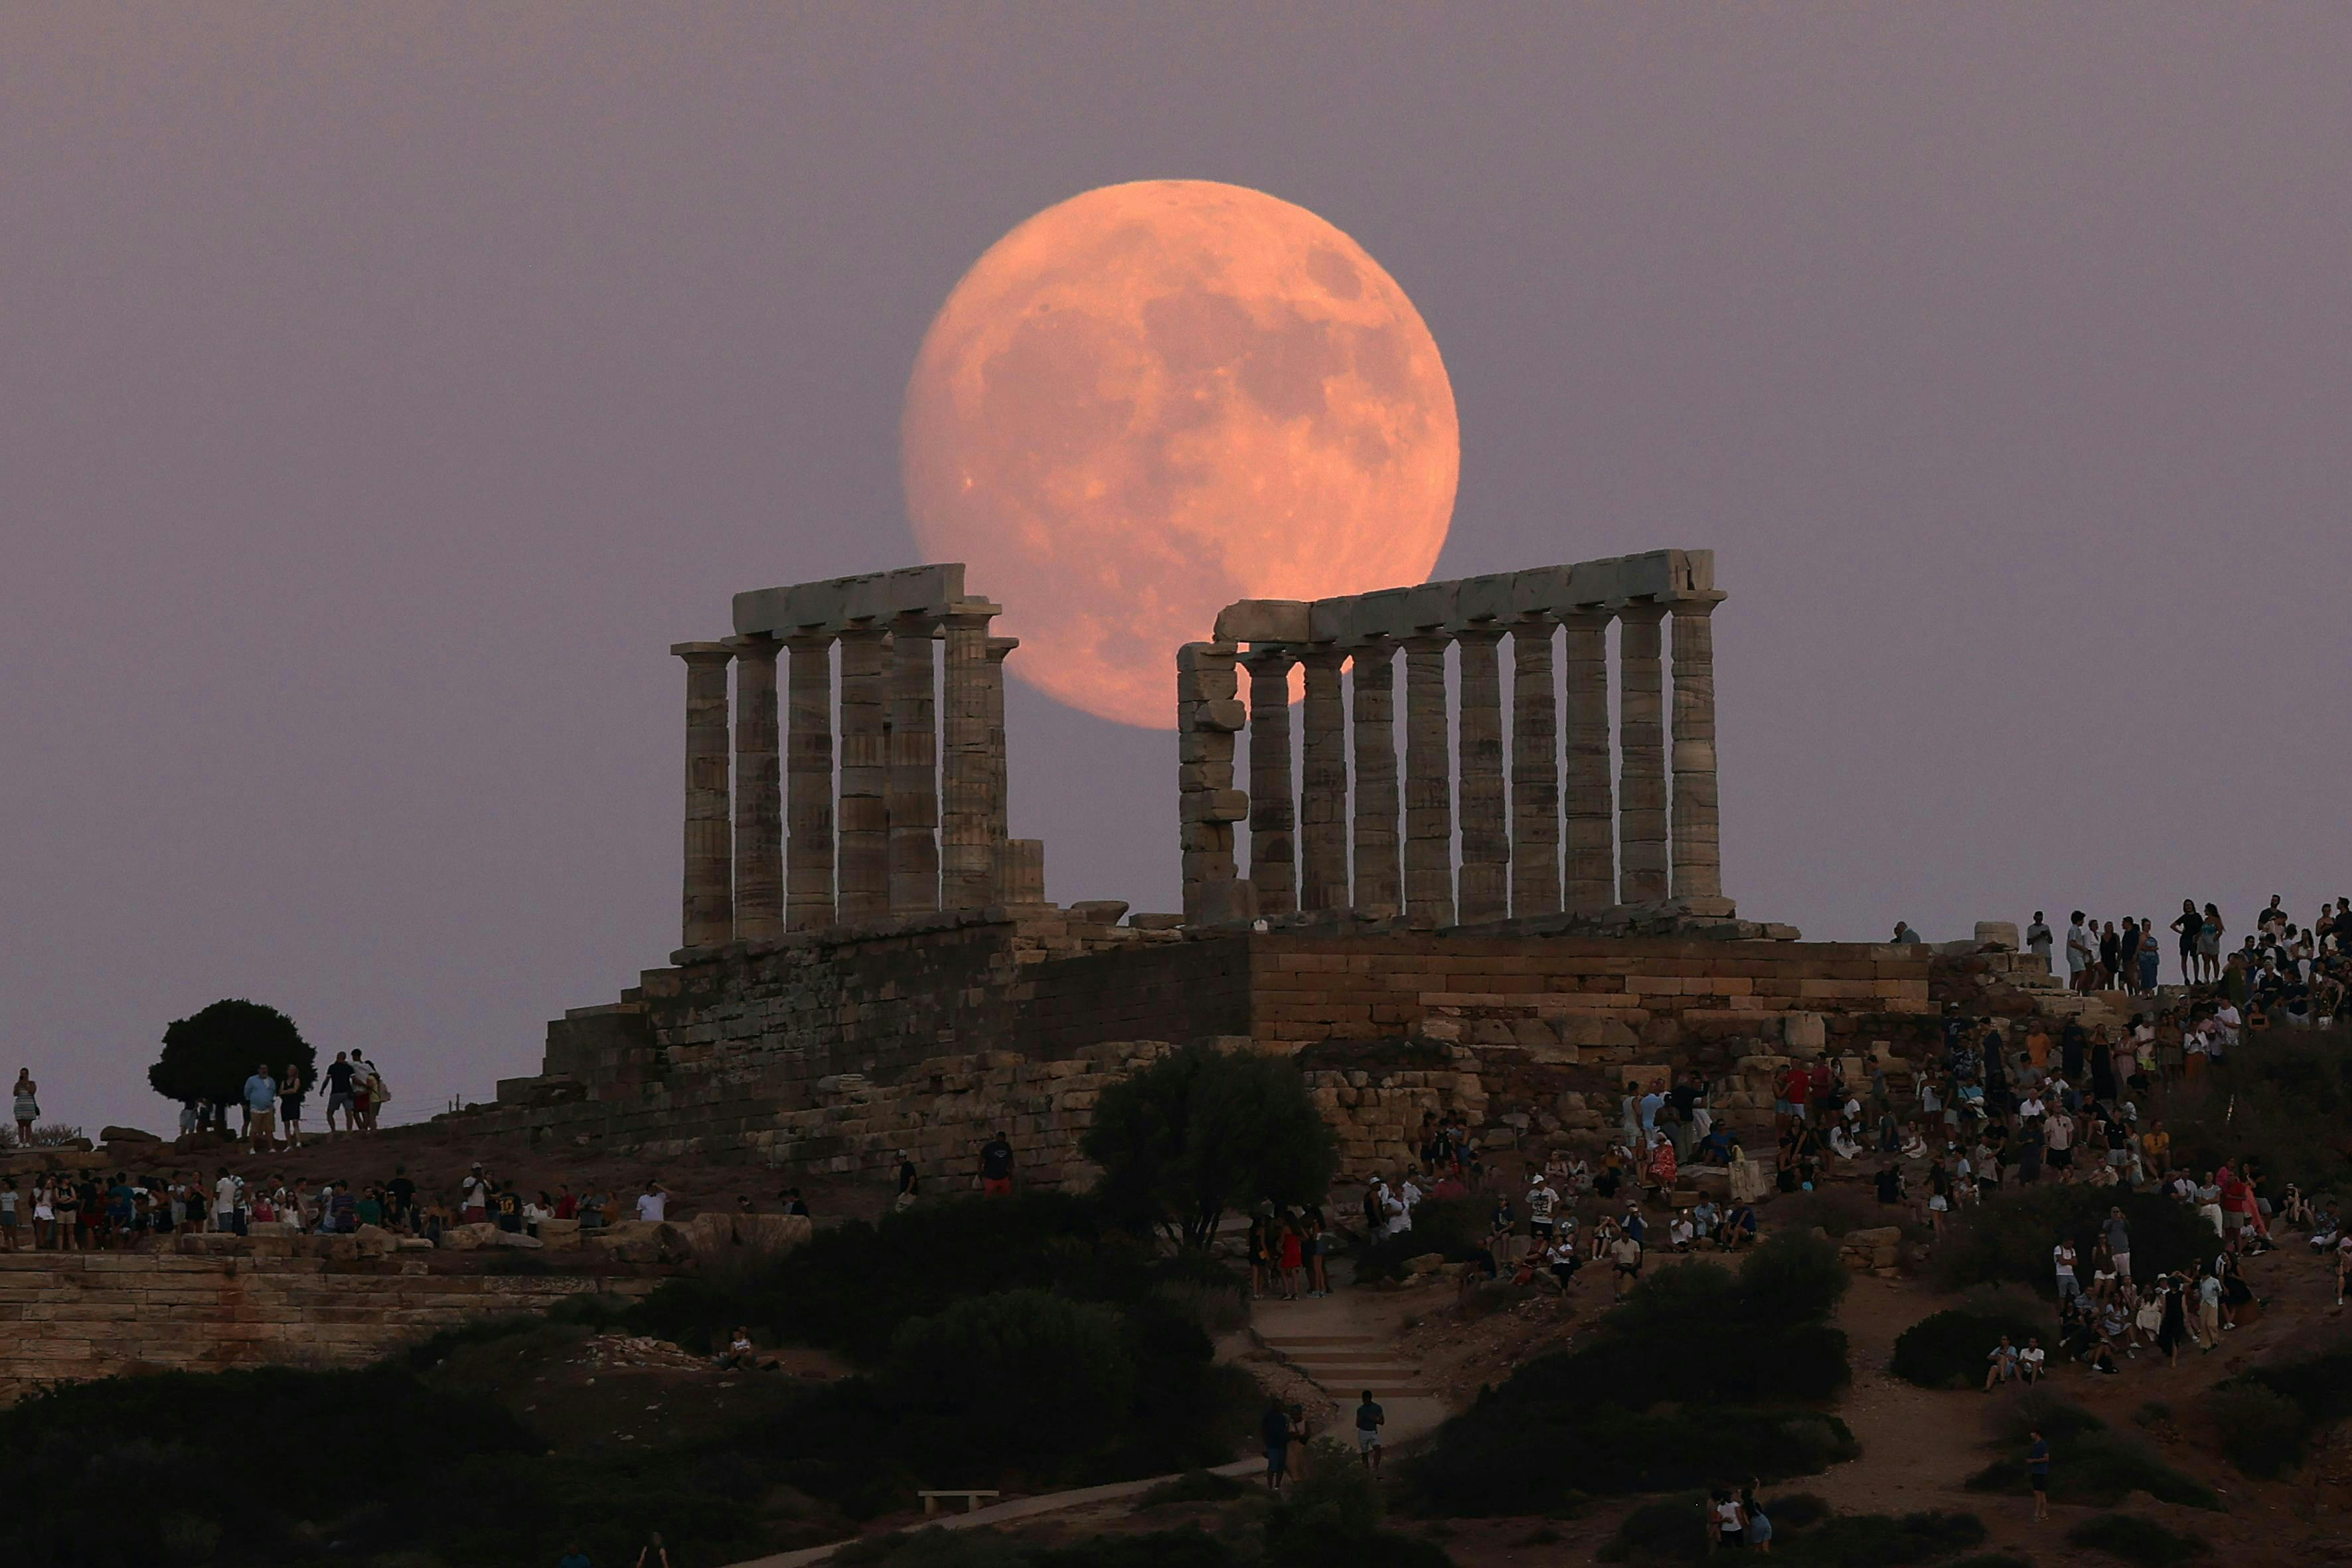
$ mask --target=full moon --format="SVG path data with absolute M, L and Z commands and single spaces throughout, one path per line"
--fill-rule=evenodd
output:
M 1038 213 L 988 248 L 952 290 L 923 340 L 907 391 L 901 463 L 909 519 L 928 556 L 968 563 L 971 587 L 1004 604 L 999 629 L 1024 641 L 1007 668 L 1058 700 L 1103 718 L 1160 729 L 1174 724 L 1173 653 L 1181 642 L 1209 637 L 1216 611 L 1239 597 L 1315 598 L 1424 581 L 1447 534 L 1459 474 L 1459 434 L 1453 393 L 1433 335 L 1394 279 L 1349 235 L 1306 209 L 1252 189 L 1205 181 L 1161 180 L 1097 188 Z

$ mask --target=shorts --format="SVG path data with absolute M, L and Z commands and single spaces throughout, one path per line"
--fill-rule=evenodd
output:
M 2051 1167 L 2063 1170 L 2071 1167 L 2073 1152 L 2071 1145 L 2064 1148 L 2053 1148 L 2046 1151 L 2045 1161 Z
M 331 1116 L 339 1110 L 348 1112 L 352 1109 L 353 1096 L 350 1092 L 331 1093 L 327 1107 L 327 1113 Z
M 252 1110 L 249 1121 L 249 1131 L 255 1137 L 266 1137 L 274 1134 L 276 1121 L 276 1113 L 274 1110 Z
M 2030 1477 L 2031 1489 L 2037 1493 L 2046 1493 L 2048 1487 L 2048 1478 L 2046 1474 L 2033 1472 Z
M 1270 1447 L 1265 1450 L 1266 1474 L 1271 1477 L 1283 1475 L 1286 1468 L 1286 1445 L 1282 1447 Z
M 1010 1177 L 1001 1178 L 983 1178 L 982 1185 L 983 1194 L 990 1196 L 1010 1195 L 1013 1189 L 1013 1184 Z
M 1358 1435 L 1360 1452 L 1371 1452 L 1381 1447 L 1381 1435 L 1377 1429 L 1358 1429 Z
M 1530 1220 L 1530 1233 L 1534 1237 L 1546 1238 L 1552 1237 L 1555 1233 L 1555 1222 L 1549 1220 Z

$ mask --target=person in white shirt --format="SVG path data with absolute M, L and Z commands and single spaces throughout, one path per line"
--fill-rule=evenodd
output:
M 2076 910 L 2073 914 L 2067 935 L 2067 958 L 2071 991 L 2086 991 L 2096 971 L 2097 951 L 2096 943 L 2085 928 L 2084 911 Z
M 2018 1376 L 2022 1383 L 2032 1384 L 2039 1381 L 2044 1373 L 2046 1366 L 2046 1352 L 2039 1344 L 2038 1337 L 2032 1337 L 2018 1355 Z
M 1531 1236 L 1539 1246 L 1554 1234 L 1558 1194 L 1544 1176 L 1538 1174 L 1527 1197 Z
M 2062 1304 L 2069 1298 L 2080 1295 L 2080 1287 L 2076 1273 L 2077 1252 L 2071 1243 L 2062 1239 L 2053 1248 L 2053 1261 L 2057 1293 Z
M 665 1219 L 668 1193 L 656 1179 L 649 1179 L 643 1193 L 638 1195 L 635 1205 L 638 1218 L 643 1221 L 660 1222 Z
M 224 1167 L 219 1173 L 215 1191 L 214 1229 L 224 1233 L 238 1230 L 237 1215 L 242 1205 L 242 1183 Z

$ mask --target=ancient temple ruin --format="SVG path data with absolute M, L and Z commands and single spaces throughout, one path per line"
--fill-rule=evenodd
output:
M 1219 614 L 1213 640 L 1184 645 L 1176 660 L 1184 915 L 1192 923 L 1339 910 L 1428 927 L 1473 926 L 1642 905 L 1697 917 L 1730 917 L 1720 878 L 1711 612 L 1719 602 L 1710 551 L 1658 552 L 1311 601 L 1242 600 Z M 1293 786 L 1290 729 L 1291 669 L 1304 669 L 1300 789 Z M 1402 650 L 1406 667 L 1402 799 L 1394 736 L 1394 662 Z M 1512 639 L 1511 737 L 1507 790 L 1499 643 Z M 1620 626 L 1614 788 L 1607 631 Z M 1248 728 L 1249 787 L 1234 786 L 1234 736 Z M 1663 634 L 1670 619 L 1673 703 L 1668 751 Z M 1449 712 L 1447 649 L 1458 661 L 1459 716 Z M 1249 876 L 1238 876 L 1234 825 L 1246 823 Z M 1564 636 L 1565 688 L 1555 679 L 1554 647 Z M 1248 671 L 1248 702 L 1240 700 L 1238 670 Z
M 689 952 L 886 918 L 1043 901 L 1043 844 L 1007 837 L 1003 663 L 1018 640 L 988 635 L 1001 605 L 966 592 L 961 563 L 942 563 L 747 592 L 734 595 L 732 637 L 671 647 L 688 667 L 682 949 Z M 786 653 L 788 724 L 779 723 L 778 666 Z

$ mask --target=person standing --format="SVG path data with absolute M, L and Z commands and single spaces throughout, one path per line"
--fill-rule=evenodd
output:
M 1377 1475 L 1381 1468 L 1382 1441 L 1381 1429 L 1385 1423 L 1385 1410 L 1374 1400 L 1370 1389 L 1362 1390 L 1361 1402 L 1357 1409 L 1355 1422 L 1361 1460 L 1366 1468 Z
M 650 1535 L 648 1545 L 640 1551 L 635 1568 L 672 1568 L 661 1535 L 656 1532 Z
M 278 1081 L 282 1134 L 289 1148 L 300 1147 L 299 1128 L 306 1087 L 298 1063 L 289 1063 L 280 1074 Z
M 2073 912 L 2067 936 L 2067 957 L 2070 990 L 2080 993 L 2088 991 L 2095 974 L 2097 955 L 2095 940 L 2086 928 L 2084 912 L 2078 910 Z
M 1011 1195 L 1013 1184 L 1014 1153 L 1004 1131 L 999 1131 L 981 1150 L 981 1180 L 983 1195 L 992 1196 Z
M 252 1153 L 273 1152 L 276 1146 L 275 1129 L 278 1086 L 265 1064 L 257 1066 L 244 1086 L 243 1097 L 247 1117 L 247 1130 Z
M 2027 1458 L 2027 1468 L 2034 1501 L 2033 1518 L 2037 1522 L 2048 1518 L 2048 1490 L 2051 1463 L 2051 1447 L 2039 1428 L 2029 1432 L 2030 1444 Z
M 2046 923 L 2044 911 L 2036 910 L 2025 934 L 2025 942 L 2029 951 L 2041 959 L 2047 969 L 2053 953 L 2053 937 L 2052 930 Z
M 912 1206 L 918 1200 L 920 1178 L 919 1172 L 908 1151 L 901 1148 L 898 1152 L 898 1190 L 893 1207 L 901 1212 Z
M 1260 1427 L 1265 1462 L 1265 1482 L 1270 1491 L 1279 1494 L 1286 1472 L 1291 1426 L 1287 1413 L 1277 1399 L 1269 1403 L 1261 1418 Z
M 2132 1279 L 2130 1231 L 2121 1206 L 2111 1206 L 2110 1215 L 2103 1226 L 2103 1237 L 2113 1257 L 2116 1275 L 2119 1283 Z
M 665 1221 L 668 1192 L 656 1178 L 649 1178 L 635 1203 L 637 1217 L 641 1220 L 659 1223 Z
M 335 1118 L 339 1110 L 343 1114 L 345 1132 L 358 1131 L 353 1110 L 353 1085 L 355 1073 L 347 1053 L 339 1051 L 325 1073 L 329 1092 L 324 1120 L 330 1138 L 336 1131 Z
M 34 1128 L 40 1115 L 37 1086 L 28 1068 L 23 1068 L 14 1088 L 14 1117 L 17 1131 L 17 1141 L 20 1147 L 30 1146 Z

